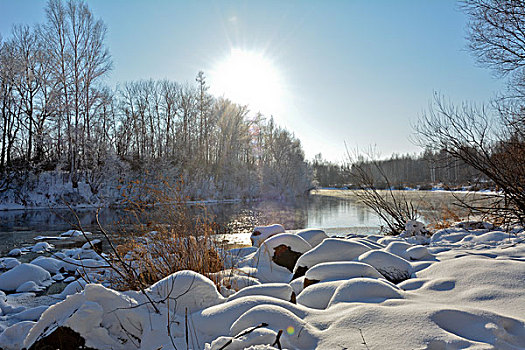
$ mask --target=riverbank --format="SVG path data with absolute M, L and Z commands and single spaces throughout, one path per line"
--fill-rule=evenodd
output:
M 306 231 L 280 234 L 268 239 L 259 247 L 236 249 L 225 252 L 226 269 L 213 278 L 220 284 L 219 293 L 213 282 L 206 277 L 192 272 L 178 272 L 152 285 L 145 292 L 158 309 L 158 314 L 142 292 L 111 290 L 104 276 L 114 275 L 101 264 L 95 253 L 88 247 L 58 252 L 70 260 L 63 267 L 69 277 L 76 276 L 73 262 L 83 263 L 85 273 L 102 284 L 86 284 L 80 280 L 69 284 L 64 294 L 38 297 L 34 292 L 13 293 L 8 290 L 0 306 L 3 312 L 0 324 L 7 328 L 0 335 L 0 346 L 6 350 L 52 343 L 53 332 L 71 335 L 70 341 L 79 341 L 94 349 L 142 349 L 161 348 L 231 349 L 322 348 L 405 349 L 476 348 L 519 349 L 525 347 L 525 311 L 523 286 L 525 282 L 525 234 L 521 227 L 507 233 L 485 224 L 485 229 L 464 224 L 435 232 L 432 237 L 396 237 L 348 235 L 330 239 L 320 231 Z M 41 259 L 31 264 L 13 266 L 0 276 L 0 288 L 6 288 L 6 273 L 14 274 L 24 266 L 35 264 L 43 267 L 35 284 L 41 288 L 61 274 L 60 260 Z M 283 243 L 299 255 L 290 270 L 279 257 Z M 10 290 L 18 289 L 25 281 L 19 280 L 16 286 L 9 286 Z

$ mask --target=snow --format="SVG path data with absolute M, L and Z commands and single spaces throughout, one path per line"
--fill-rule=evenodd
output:
M 36 265 L 41 267 L 47 271 L 52 274 L 57 274 L 63 266 L 65 264 L 61 261 L 50 257 L 44 257 L 40 256 L 42 257 L 38 257 L 32 261 L 31 260 L 31 264 Z
M 409 278 L 412 272 L 412 266 L 407 260 L 385 251 L 377 250 L 371 250 L 359 256 L 358 261 L 371 265 L 384 276 L 391 281 L 401 281 Z
M 38 266 L 31 264 L 24 263 L 0 275 L 0 290 L 5 291 L 15 291 L 21 286 L 25 283 L 29 281 L 33 281 L 37 286 L 48 286 L 52 283 L 51 276 L 48 271 Z
M 61 237 L 71 237 L 71 238 L 75 237 L 79 237 L 85 235 L 92 235 L 92 233 L 90 232 L 84 232 L 77 230 L 69 230 L 65 232 L 60 234 Z
M 310 229 L 305 229 L 295 232 L 295 234 L 299 236 L 308 242 L 313 247 L 315 247 L 321 243 L 324 239 L 328 238 L 328 236 L 325 232 L 325 231 L 320 229 L 316 229 L 308 228 Z
M 293 290 L 291 286 L 287 283 L 267 283 L 254 286 L 247 287 L 232 295 L 228 299 L 228 301 L 234 300 L 242 297 L 254 295 L 261 295 L 268 296 L 288 301 L 290 302 Z
M 21 255 L 22 253 L 21 249 L 17 248 L 13 249 L 8 253 L 8 256 L 13 257 L 17 257 Z
M 53 247 L 52 245 L 46 242 L 40 242 L 31 247 L 31 252 L 38 253 L 44 253 L 52 249 Z
M 371 249 L 367 246 L 358 242 L 336 238 L 330 238 L 323 241 L 323 242 L 300 257 L 297 262 L 294 273 L 297 273 L 298 267 L 309 268 L 319 263 L 324 262 L 347 261 L 351 261 L 358 257 Z
M 361 277 L 382 278 L 382 275 L 373 267 L 365 263 L 357 262 L 327 262 L 315 265 L 306 272 L 305 278 L 309 280 L 320 281 L 324 282 L 327 281 L 351 279 L 357 277 Z
M 0 258 L 0 268 L 8 270 L 13 268 L 21 264 L 19 260 L 15 258 Z
M 158 309 L 157 314 L 144 295 L 137 291 L 118 292 L 98 284 L 88 284 L 81 279 L 73 282 L 50 304 L 30 307 L 31 294 L 0 296 L 1 318 L 9 321 L 0 324 L 0 329 L 7 327 L 0 335 L 0 348 L 11 349 L 29 347 L 37 340 L 60 326 L 69 327 L 84 338 L 87 346 L 98 349 L 187 349 L 186 336 L 192 349 L 219 349 L 228 344 L 225 349 L 276 349 L 275 341 L 280 331 L 280 343 L 284 349 L 339 349 L 343 348 L 396 349 L 525 349 L 525 308 L 523 287 L 525 283 L 525 234 L 518 230 L 512 235 L 497 228 L 471 228 L 453 227 L 437 232 L 426 246 L 416 244 L 410 237 L 367 237 L 327 238 L 317 245 L 299 234 L 280 233 L 266 239 L 256 251 L 240 249 L 224 253 L 236 257 L 237 266 L 214 274 L 213 279 L 219 281 L 222 295 L 212 280 L 195 272 L 179 271 L 156 283 L 146 290 Z M 293 274 L 272 260 L 277 247 L 285 246 L 300 255 L 295 267 L 304 261 L 307 268 L 304 276 L 292 280 Z M 71 261 L 81 261 L 84 253 L 99 272 L 98 278 L 104 278 L 101 262 L 79 248 L 61 252 Z M 0 275 L 0 283 L 6 274 L 28 265 L 43 271 L 50 280 L 48 271 L 32 264 L 23 264 Z M 36 258 L 54 269 L 56 261 Z M 321 281 L 304 287 L 305 280 Z M 291 303 L 292 293 L 296 294 L 296 304 Z M 33 279 L 29 279 L 39 287 L 44 285 Z M 396 285 L 382 277 L 396 282 L 406 279 Z M 20 306 L 23 299 L 27 307 Z
M 274 235 L 286 232 L 283 226 L 279 224 L 272 224 L 274 225 L 262 226 L 256 226 L 253 231 L 252 235 L 250 237 L 253 246 L 258 247 L 268 238 Z

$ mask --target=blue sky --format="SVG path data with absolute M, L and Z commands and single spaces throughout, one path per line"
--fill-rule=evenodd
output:
M 494 78 L 489 70 L 479 67 L 466 48 L 465 34 L 467 19 L 459 10 L 457 2 L 449 0 L 399 1 L 178 1 L 87 0 L 96 17 L 101 17 L 108 27 L 107 44 L 114 60 L 114 68 L 107 80 L 110 85 L 145 78 L 167 78 L 181 82 L 193 81 L 199 69 L 210 75 L 209 82 L 213 89 L 214 82 L 210 74 L 221 60 L 228 56 L 232 48 L 258 52 L 269 60 L 279 73 L 283 87 L 279 108 L 256 107 L 266 114 L 273 114 L 276 122 L 294 132 L 301 140 L 308 159 L 321 152 L 326 160 L 344 161 L 344 141 L 352 149 L 374 146 L 383 154 L 420 152 L 419 148 L 410 142 L 411 126 L 428 106 L 435 91 L 454 101 L 484 102 L 494 96 L 504 85 L 502 81 Z M 43 21 L 45 1 L 27 0 L 0 0 L 0 33 L 6 38 L 13 23 L 31 24 Z

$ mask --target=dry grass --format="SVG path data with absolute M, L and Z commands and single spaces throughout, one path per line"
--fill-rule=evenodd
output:
M 119 223 L 118 230 L 122 244 L 117 247 L 117 251 L 122 259 L 115 259 L 116 268 L 125 273 L 116 276 L 112 281 L 113 287 L 122 290 L 136 290 L 150 285 L 175 272 L 182 270 L 192 270 L 214 279 L 213 273 L 222 270 L 224 266 L 219 247 L 213 238 L 215 223 L 208 217 L 204 207 L 201 215 L 194 217 L 185 203 L 187 199 L 183 194 L 183 182 L 179 181 L 175 187 L 166 181 L 161 181 L 159 185 L 142 185 L 136 181 L 123 188 L 123 196 L 126 207 L 126 214 Z

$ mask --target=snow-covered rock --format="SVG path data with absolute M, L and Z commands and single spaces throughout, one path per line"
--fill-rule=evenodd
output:
M 404 259 L 409 260 L 410 258 L 409 254 L 407 252 L 408 249 L 412 247 L 412 245 L 408 243 L 404 242 L 390 242 L 384 249 L 384 251 L 388 252 L 403 258 Z
M 290 301 L 292 296 L 293 290 L 289 284 L 285 283 L 268 283 L 247 287 L 232 295 L 228 299 L 228 301 L 234 300 L 242 297 L 256 295 L 261 295 L 268 296 L 288 301 Z
M 13 268 L 21 264 L 19 260 L 15 258 L 11 257 L 7 257 L 9 258 L 0 258 L 0 268 L 8 270 Z
M 51 276 L 48 271 L 38 266 L 31 264 L 24 263 L 0 275 L 0 290 L 5 291 L 15 291 L 23 284 L 29 281 L 32 281 L 39 286 L 42 286 L 46 287 L 53 283 Z
M 311 249 L 311 245 L 302 238 L 294 234 L 282 233 L 269 238 L 263 242 L 252 259 L 252 266 L 257 269 L 255 277 L 265 282 L 289 282 L 292 278 L 292 271 L 299 256 L 303 253 Z
M 53 249 L 53 245 L 50 244 L 46 242 L 40 242 L 31 247 L 31 251 L 35 253 L 43 253 Z
M 76 230 L 69 230 L 65 232 L 60 234 L 61 237 L 73 237 L 71 238 L 83 236 L 84 234 L 86 235 L 92 235 L 92 233 L 90 232 L 86 232 L 86 231 L 83 233 L 82 231 Z
M 71 282 L 66 286 L 58 296 L 60 298 L 65 299 L 67 296 L 82 292 L 87 283 L 84 279 L 79 279 Z
M 399 282 L 407 279 L 411 276 L 412 270 L 411 264 L 406 260 L 391 253 L 379 250 L 372 250 L 360 255 L 358 259 L 361 262 L 368 264 L 372 266 L 390 281 Z
M 57 274 L 63 267 L 64 263 L 62 261 L 49 257 L 45 257 L 41 256 L 31 261 L 31 264 L 39 266 L 43 268 L 47 271 L 52 274 Z
M 156 301 L 165 301 L 170 300 L 173 309 L 172 312 L 176 314 L 184 314 L 186 309 L 191 312 L 224 302 L 224 297 L 218 292 L 216 287 L 210 279 L 193 271 L 186 270 L 174 273 L 157 282 L 147 289 L 147 293 Z
M 377 279 L 363 278 L 356 278 L 344 282 L 338 286 L 331 299 L 328 305 L 328 307 L 344 302 L 381 302 L 388 299 L 398 299 L 403 298 L 402 293 L 399 289 L 397 289 L 390 284 Z
M 362 243 L 336 238 L 330 238 L 323 240 L 323 242 L 300 257 L 297 261 L 294 271 L 294 277 L 298 277 L 303 275 L 307 269 L 319 263 L 324 262 L 351 261 L 355 259 L 365 252 L 369 251 L 371 249 Z
M 253 231 L 250 237 L 253 246 L 258 247 L 268 238 L 274 235 L 286 232 L 283 226 L 279 224 L 272 224 L 274 225 L 262 226 L 256 226 Z
M 309 228 L 311 229 L 305 229 L 297 231 L 295 234 L 301 237 L 309 243 L 313 247 L 315 247 L 321 243 L 324 239 L 328 238 L 328 236 L 325 232 L 324 230 L 319 229 L 315 229 Z
M 406 252 L 410 260 L 420 260 L 430 258 L 434 256 L 428 251 L 428 249 L 424 246 L 420 245 L 416 245 L 411 247 L 406 250 Z
M 16 248 L 9 251 L 8 256 L 13 257 L 17 257 L 21 255 L 22 253 L 21 249 L 17 248 Z
M 345 280 L 337 280 L 333 281 L 322 282 L 311 285 L 306 288 L 298 295 L 297 300 L 297 304 L 303 305 L 310 308 L 319 309 L 326 309 L 332 297 L 336 290 Z
M 29 332 L 36 323 L 32 321 L 22 321 L 15 324 L 5 329 L 0 335 L 0 348 L 6 350 L 19 350 L 25 347 L 23 345 L 24 337 L 20 335 L 28 334 Z
M 36 283 L 33 281 L 28 281 L 18 286 L 18 288 L 16 290 L 17 293 L 32 292 L 38 292 L 42 291 L 45 287 L 40 286 Z
M 359 277 L 382 278 L 383 276 L 373 267 L 368 264 L 360 262 L 327 262 L 315 265 L 306 272 L 304 281 L 305 283 L 305 288 L 308 280 L 310 283 L 319 281 L 323 282 L 328 281 L 340 280 L 345 279 L 343 280 Z

